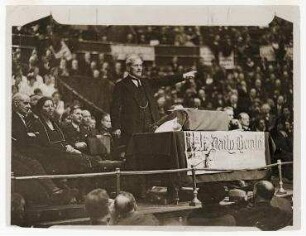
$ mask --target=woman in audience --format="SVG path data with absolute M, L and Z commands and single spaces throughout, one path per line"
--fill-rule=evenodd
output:
M 33 123 L 33 128 L 37 135 L 38 142 L 42 147 L 48 148 L 41 161 L 48 172 L 57 173 L 72 173 L 89 172 L 99 166 L 99 160 L 95 157 L 89 156 L 82 153 L 74 148 L 65 141 L 65 136 L 58 123 L 54 119 L 54 104 L 51 98 L 46 97 L 42 97 L 36 104 L 36 110 L 38 117 Z

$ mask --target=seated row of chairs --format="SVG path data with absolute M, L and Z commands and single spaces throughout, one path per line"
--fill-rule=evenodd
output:
M 31 107 L 29 96 L 17 93 L 13 97 L 12 128 L 12 170 L 16 176 L 25 175 L 66 174 L 71 174 L 97 172 L 108 171 L 122 166 L 122 158 L 113 157 L 110 150 L 111 140 L 110 133 L 94 134 L 90 128 L 82 124 L 82 110 L 78 107 L 71 110 L 71 122 L 65 124 L 61 124 L 54 119 L 54 107 L 52 99 L 47 97 L 40 98 L 36 104 Z M 90 188 L 87 183 L 77 184 L 73 181 L 63 185 L 63 181 L 53 181 L 49 179 L 35 181 L 44 187 L 41 188 L 46 190 L 47 194 L 50 198 L 40 197 L 43 199 L 53 199 L 54 195 L 58 196 L 67 195 L 63 190 L 76 188 L 80 193 L 81 197 L 88 192 Z M 34 196 L 36 187 L 31 188 L 22 181 L 17 181 L 18 189 L 23 189 L 28 198 L 37 200 Z M 76 191 L 69 191 L 68 195 L 72 195 Z M 65 199 L 65 197 L 56 197 L 56 199 Z M 73 200 L 73 196 L 67 198 Z

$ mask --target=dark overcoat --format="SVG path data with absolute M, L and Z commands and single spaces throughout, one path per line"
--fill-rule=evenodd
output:
M 121 129 L 122 136 L 130 136 L 135 133 L 141 133 L 141 110 L 140 106 L 141 102 L 139 97 L 137 95 L 137 87 L 133 82 L 131 76 L 128 76 L 123 79 L 119 81 L 115 84 L 111 108 L 110 112 L 113 130 Z M 144 90 L 147 97 L 149 107 L 153 122 L 156 122 L 160 119 L 156 100 L 154 97 L 153 87 L 166 86 L 180 82 L 183 80 L 183 76 L 181 74 L 179 75 L 167 76 L 167 77 L 155 79 L 140 79 L 142 85 Z

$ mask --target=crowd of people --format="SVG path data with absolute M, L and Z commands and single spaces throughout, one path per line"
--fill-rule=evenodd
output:
M 154 44 L 184 46 L 190 46 L 209 45 L 217 49 L 223 48 L 226 51 L 231 48 L 235 48 L 242 54 L 246 52 L 251 53 L 254 46 L 257 45 L 279 44 L 277 43 L 287 44 L 292 43 L 292 23 L 283 20 L 277 17 L 269 24 L 269 27 L 234 27 L 212 26 L 208 27 L 204 26 L 104 26 L 100 25 L 94 26 L 80 26 L 61 25 L 54 21 L 51 17 L 47 17 L 41 26 L 39 22 L 30 24 L 20 28 L 16 27 L 13 28 L 13 34 L 35 36 L 41 39 L 48 38 L 48 34 L 54 29 L 61 32 L 64 38 L 71 38 L 79 40 L 90 40 L 108 43 L 139 44 Z
M 99 128 L 96 128 L 96 120 L 92 118 L 91 113 L 87 110 L 83 110 L 77 105 L 70 110 L 69 116 L 65 117 L 63 122 L 59 122 L 54 103 L 52 98 L 43 96 L 34 103 L 27 94 L 16 93 L 12 99 L 13 110 L 12 115 L 12 172 L 17 176 L 23 175 L 66 174 L 97 172 L 106 170 L 106 160 L 112 161 L 109 164 L 113 168 L 121 166 L 121 159 L 115 160 L 117 157 L 111 156 L 110 151 L 112 141 L 110 132 L 111 126 L 109 114 L 104 115 L 100 122 Z M 36 203 L 34 202 L 68 203 L 78 195 L 82 198 L 83 193 L 92 187 L 90 184 L 69 182 L 68 184 L 56 183 L 49 179 L 45 179 L 40 181 L 33 181 L 26 185 L 21 181 L 16 183 L 16 189 L 22 192 L 29 202 Z M 97 146 L 89 144 L 98 140 L 104 140 L 105 145 L 100 144 L 100 150 L 92 149 Z M 38 194 L 32 194 L 34 190 Z
M 275 189 L 273 184 L 267 180 L 257 181 L 252 190 L 247 192 L 240 189 L 233 189 L 227 192 L 224 185 L 217 183 L 207 183 L 199 188 L 198 198 L 201 202 L 201 207 L 193 210 L 187 214 L 183 214 L 179 217 L 175 217 L 169 220 L 162 220 L 150 213 L 141 211 L 137 205 L 136 199 L 130 192 L 122 191 L 117 194 L 114 199 L 109 197 L 108 191 L 100 188 L 92 190 L 86 195 L 84 206 L 91 225 L 112 226 L 160 226 L 164 225 L 179 226 L 222 226 L 231 227 L 235 226 L 244 227 L 254 227 L 260 230 L 267 231 L 278 230 L 291 225 L 293 221 L 292 208 L 289 201 L 274 195 Z M 12 223 L 23 227 L 25 223 L 25 210 L 26 206 L 24 198 L 18 194 L 12 195 Z
M 221 67 L 216 56 L 211 66 L 207 66 L 202 57 L 193 67 L 197 72 L 197 77 L 171 86 L 159 87 L 155 92 L 155 97 L 161 117 L 167 114 L 171 107 L 180 104 L 187 107 L 210 110 L 228 110 L 231 124 L 230 130 L 241 126 L 242 114 L 247 125 L 243 129 L 255 131 L 270 131 L 276 146 L 277 159 L 292 160 L 293 144 L 293 59 L 285 55 L 284 46 L 292 44 L 292 28 L 290 23 L 277 18 L 268 27 L 263 29 L 251 27 L 202 27 L 202 31 L 207 31 L 207 35 L 220 40 L 228 39 L 234 47 L 242 48 L 235 50 L 236 56 L 235 69 L 227 70 Z M 77 101 L 67 100 L 65 105 L 61 99 L 61 95 L 56 89 L 56 80 L 57 76 L 73 78 L 76 74 L 92 78 L 92 80 L 84 81 L 75 81 L 78 85 L 79 93 L 109 113 L 114 84 L 118 81 L 127 76 L 125 65 L 123 62 L 103 53 L 96 55 L 87 52 L 83 55 L 72 52 L 71 60 L 55 58 L 50 47 L 33 50 L 28 61 L 22 61 L 22 52 L 18 48 L 13 54 L 13 94 L 18 92 L 30 96 L 33 101 L 42 96 L 52 96 L 59 119 Z M 142 76 L 153 80 L 159 77 L 187 72 L 189 68 L 180 62 L 180 58 L 174 56 L 170 64 L 158 66 L 153 63 L 145 63 Z M 269 61 L 265 58 L 259 59 L 258 49 L 257 53 L 249 48 L 266 44 L 272 44 L 275 54 L 275 61 Z M 214 42 L 209 48 L 219 50 L 223 48 L 218 42 Z M 136 27 L 136 29 L 142 29 L 146 35 L 150 35 L 147 30 L 155 27 Z M 240 37 L 249 44 L 239 45 Z M 158 32 L 169 32 L 166 30 L 159 30 Z M 210 38 L 208 42 L 213 42 Z M 189 27 L 180 27 L 184 29 Z
M 229 119 L 229 130 L 259 131 L 270 132 L 270 143 L 273 151 L 272 162 L 278 160 L 293 161 L 293 59 L 285 55 L 285 45 L 292 45 L 292 28 L 289 23 L 276 20 L 268 28 L 244 27 L 125 27 L 135 33 L 128 33 L 122 43 L 147 44 L 157 39 L 161 44 L 169 44 L 180 46 L 208 45 L 216 56 L 210 66 L 206 65 L 204 59 L 200 58 L 193 68 L 197 73 L 194 78 L 188 78 L 171 86 L 162 86 L 153 91 L 160 117 L 167 115 L 171 109 L 177 106 L 209 110 L 221 110 L 227 112 Z M 120 165 L 120 156 L 111 156 L 109 150 L 95 151 L 89 145 L 89 137 L 100 138 L 106 135 L 109 139 L 111 148 L 115 146 L 111 121 L 109 113 L 115 84 L 127 77 L 126 65 L 121 61 L 103 53 L 97 55 L 87 52 L 82 55 L 72 52 L 70 61 L 63 57 L 57 60 L 50 44 L 48 47 L 34 49 L 28 59 L 24 61 L 23 51 L 18 48 L 13 53 L 12 60 L 12 106 L 13 110 L 12 121 L 12 165 L 14 174 L 19 175 L 81 173 L 105 170 L 104 160 L 119 160 L 114 165 Z M 89 190 L 93 186 L 71 182 L 67 185 L 49 180 L 42 180 L 35 183 L 35 188 L 44 189 L 45 196 L 52 201 L 68 203 Z M 141 76 L 151 80 L 166 76 L 186 73 L 190 67 L 184 65 L 175 55 L 168 65 L 158 66 L 154 63 L 145 63 Z M 86 88 L 87 81 L 81 81 L 83 90 L 79 92 L 82 96 L 77 99 L 69 100 L 59 89 L 58 78 L 74 79 L 76 75 L 91 79 L 90 84 L 100 90 L 93 90 Z M 129 213 L 135 206 L 135 199 L 128 193 L 123 193 L 114 200 L 114 208 L 123 215 L 114 219 L 114 224 L 129 224 L 123 218 L 127 216 L 140 220 L 140 216 Z M 221 50 L 224 56 L 235 50 L 235 69 L 227 70 L 219 64 L 218 55 Z M 275 61 L 268 61 L 266 57 L 259 59 L 258 51 L 259 45 L 272 44 L 275 54 Z M 101 120 L 92 115 L 93 111 L 82 106 L 82 97 L 105 109 Z M 94 27 L 96 37 L 87 39 L 108 42 L 107 27 Z M 97 198 L 102 196 L 104 204 L 109 195 L 103 190 L 98 190 L 87 197 Z M 26 199 L 32 198 L 31 190 L 21 185 L 17 187 L 24 190 Z M 226 215 L 227 220 L 235 225 L 244 220 Z M 40 32 L 35 27 L 22 32 L 39 36 Z M 292 180 L 293 176 L 292 168 L 285 168 L 285 177 Z M 262 197 L 268 202 L 271 200 L 269 194 Z M 105 222 L 105 215 L 95 220 Z M 256 224 L 254 219 L 245 224 Z M 89 204 L 88 209 L 96 209 Z M 83 35 L 90 35 L 87 30 Z M 198 212 L 190 218 L 197 217 Z M 147 219 L 152 223 L 155 219 Z M 78 194 L 80 189 L 85 192 Z M 109 209 L 104 207 L 101 212 Z M 264 222 L 262 228 L 266 227 Z
M 200 186 L 198 196 L 201 203 L 202 207 L 191 211 L 184 219 L 174 219 L 162 223 L 152 214 L 145 214 L 138 210 L 136 201 L 134 197 L 131 193 L 122 191 L 113 199 L 109 198 L 107 192 L 103 189 L 96 189 L 88 193 L 85 200 L 85 208 L 90 219 L 91 224 L 96 225 L 137 225 L 146 226 L 171 225 L 204 226 L 228 226 L 255 227 L 261 230 L 278 230 L 292 224 L 292 209 L 290 203 L 286 199 L 282 199 L 274 195 L 275 190 L 274 186 L 271 182 L 263 180 L 256 183 L 249 195 L 246 191 L 239 189 L 233 189 L 227 192 L 222 184 L 210 183 Z M 229 199 L 229 205 L 224 204 L 226 197 Z

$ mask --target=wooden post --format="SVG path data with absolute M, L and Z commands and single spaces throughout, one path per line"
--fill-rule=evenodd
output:
M 196 206 L 201 204 L 201 203 L 197 197 L 198 194 L 196 182 L 196 178 L 195 171 L 196 171 L 194 166 L 192 164 L 191 169 L 192 167 L 192 171 L 193 187 L 193 198 L 189 205 L 192 206 Z
M 121 177 L 120 168 L 116 168 L 115 172 L 116 170 L 116 195 L 118 195 L 120 191 L 121 186 L 119 185 L 121 185 L 120 178 Z
M 279 191 L 278 189 L 277 194 L 285 194 L 288 192 L 283 188 L 282 173 L 282 163 L 280 159 L 278 159 L 277 162 L 278 166 L 279 178 Z
M 179 187 L 175 186 L 174 189 L 174 201 L 175 205 L 178 205 L 179 203 Z

